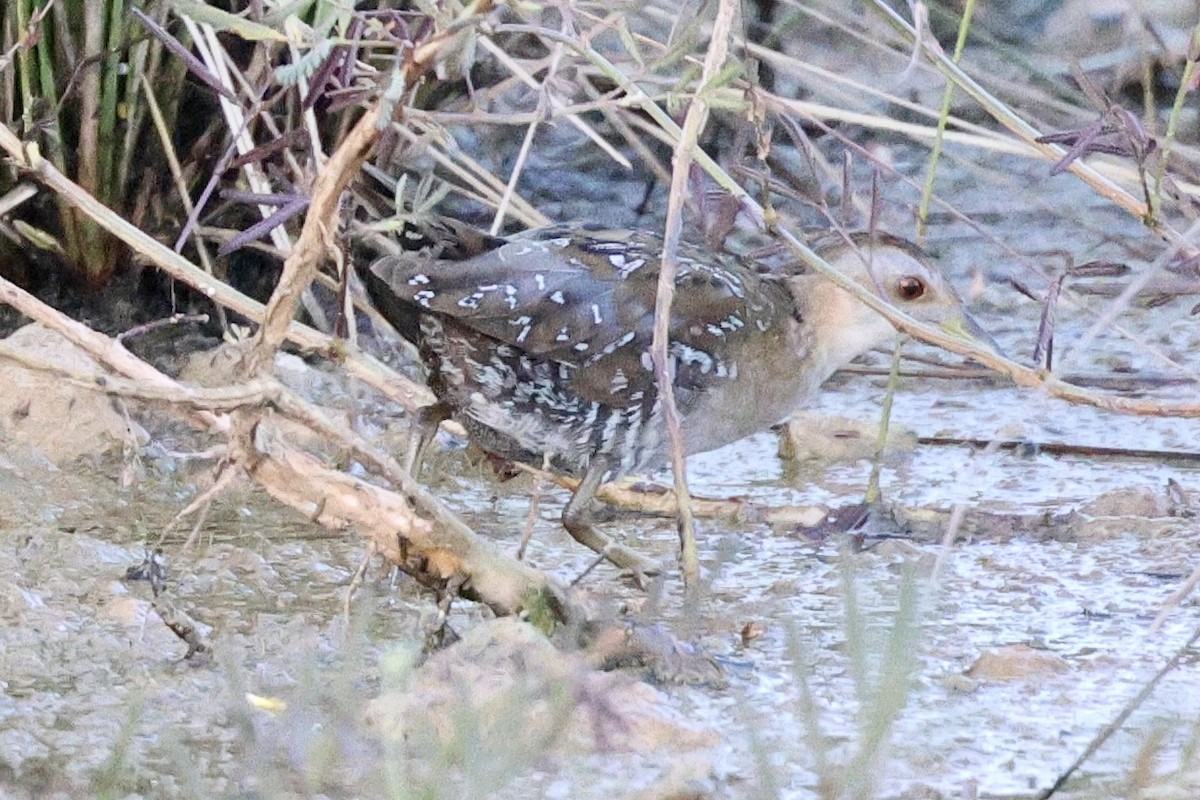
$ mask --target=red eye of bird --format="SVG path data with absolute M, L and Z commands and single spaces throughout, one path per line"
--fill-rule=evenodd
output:
M 921 298 L 926 292 L 926 284 L 921 279 L 911 276 L 906 276 L 899 279 L 897 286 L 898 295 L 902 300 L 911 301 Z

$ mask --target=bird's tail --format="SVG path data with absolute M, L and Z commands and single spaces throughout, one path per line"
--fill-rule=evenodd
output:
M 453 261 L 462 261 L 495 249 L 505 243 L 504 239 L 449 217 L 424 213 L 407 215 L 403 220 L 401 229 L 394 235 L 403 251 L 419 254 L 434 260 Z

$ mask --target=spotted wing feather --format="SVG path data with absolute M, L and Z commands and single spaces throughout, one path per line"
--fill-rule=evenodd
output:
M 661 255 L 659 241 L 647 234 L 590 232 L 583 236 L 548 229 L 507 242 L 496 249 L 457 263 L 409 255 L 382 259 L 371 267 L 374 277 L 383 281 L 398 300 L 453 320 L 458 324 L 534 356 L 575 366 L 573 385 L 581 395 L 604 402 L 654 388 L 647 353 L 652 339 L 655 296 Z M 783 305 L 780 287 L 746 269 L 728 270 L 712 256 L 686 245 L 681 248 L 674 307 L 688 312 L 673 314 L 669 330 L 672 352 L 677 361 L 676 384 L 685 394 L 729 377 L 717 354 L 748 325 L 761 331 Z

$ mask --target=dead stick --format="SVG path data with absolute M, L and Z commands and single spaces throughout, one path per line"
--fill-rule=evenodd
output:
M 544 596 L 564 620 L 583 620 L 582 612 L 572 605 L 559 584 L 538 571 L 503 555 L 450 515 L 430 493 L 406 475 L 395 461 L 380 453 L 269 378 L 263 380 L 273 387 L 247 395 L 257 403 L 269 399 L 289 415 L 350 446 L 362 459 L 378 466 L 402 488 L 400 495 L 323 466 L 317 460 L 271 434 L 274 427 L 243 415 L 242 423 L 251 425 L 243 438 L 234 436 L 234 459 L 272 496 L 308 514 L 316 521 L 339 531 L 354 526 L 387 556 L 432 584 L 465 578 L 468 594 L 499 613 L 513 613 L 527 606 L 531 597 Z M 108 366 L 143 383 L 156 398 L 187 399 L 191 391 L 131 354 L 119 343 L 63 315 L 7 281 L 0 278 L 0 299 L 74 342 Z M 189 418 L 202 428 L 228 433 L 232 428 L 230 415 L 200 410 L 189 412 Z M 101 391 L 105 388 L 92 382 L 91 387 Z
M 264 306 L 218 280 L 136 227 L 104 205 L 60 172 L 31 145 L 27 148 L 8 128 L 0 124 L 0 148 L 41 182 L 152 264 L 197 290 L 214 302 L 253 320 L 262 320 L 265 310 Z M 293 321 L 287 329 L 287 339 L 308 350 L 331 352 L 337 350 L 344 354 L 343 363 L 350 374 L 382 392 L 410 410 L 433 402 L 432 392 L 404 378 L 373 358 L 357 350 L 347 351 L 343 344 L 332 337 Z
M 1166 460 L 1190 462 L 1200 460 L 1200 452 L 1109 447 L 1058 442 L 1044 442 L 1008 441 L 946 437 L 918 437 L 918 443 L 924 445 L 936 445 L 967 446 L 975 448 L 995 447 L 1000 449 L 1011 450 L 1022 448 L 1030 448 L 1038 451 L 1056 455 L 1078 455 L 1120 458 Z

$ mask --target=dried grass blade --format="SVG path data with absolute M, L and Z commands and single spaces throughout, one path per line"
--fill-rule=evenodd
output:
M 310 199 L 305 197 L 291 201 L 267 217 L 221 245 L 218 251 L 218 256 L 224 256 L 270 233 L 285 222 L 299 214 L 307 208 L 310 203 Z
M 181 60 L 195 77 L 231 102 L 236 101 L 236 96 L 209 70 L 205 64 L 193 55 L 190 49 L 186 47 L 175 37 L 139 8 L 131 5 L 130 13 L 157 39 L 174 55 Z

